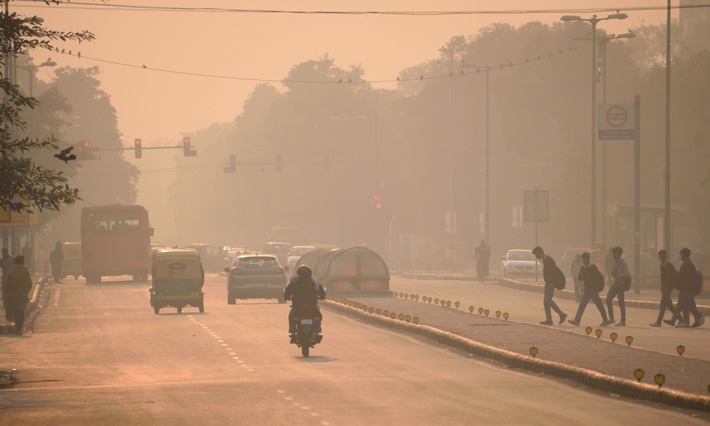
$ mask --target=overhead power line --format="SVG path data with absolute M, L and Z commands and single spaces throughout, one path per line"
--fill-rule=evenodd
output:
M 441 79 L 452 77 L 462 77 L 468 75 L 480 73 L 488 68 L 492 70 L 509 68 L 515 66 L 537 62 L 553 58 L 568 52 L 578 50 L 586 47 L 591 44 L 583 44 L 575 47 L 570 47 L 566 50 L 561 49 L 541 55 L 516 61 L 507 61 L 503 63 L 477 66 L 468 65 L 467 67 L 470 71 L 461 70 L 458 74 L 448 75 L 421 75 L 416 77 L 387 79 L 365 80 L 306 80 L 284 79 L 271 79 L 267 78 L 235 76 L 205 73 L 192 72 L 151 67 L 146 65 L 138 65 L 83 55 L 79 52 L 75 53 L 57 49 L 56 53 L 93 61 L 125 67 L 157 72 L 197 77 L 231 80 L 272 83 L 326 84 L 378 84 Z
M 614 12 L 620 8 L 565 8 L 543 9 L 508 9 L 486 10 L 373 10 L 317 10 L 273 9 L 253 9 L 237 8 L 158 6 L 139 5 L 108 3 L 93 3 L 72 1 L 71 3 L 63 3 L 61 7 L 74 10 L 132 11 L 137 12 L 224 13 L 273 14 L 312 15 L 367 15 L 400 16 L 444 16 L 467 15 L 521 15 L 575 13 L 587 14 L 591 13 Z M 624 11 L 667 11 L 667 5 L 663 6 L 643 6 L 623 7 Z M 37 4 L 36 0 L 15 0 L 19 7 L 37 8 L 58 7 L 55 5 Z M 697 5 L 680 5 L 672 6 L 672 9 L 710 8 L 710 3 Z M 29 3 L 32 5 L 19 5 L 22 3 Z

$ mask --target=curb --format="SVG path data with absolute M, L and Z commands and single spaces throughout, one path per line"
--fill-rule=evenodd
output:
M 468 351 L 478 356 L 503 362 L 514 367 L 534 372 L 539 372 L 576 381 L 600 390 L 621 395 L 632 398 L 661 403 L 672 406 L 706 412 L 710 412 L 710 398 L 684 392 L 658 388 L 649 384 L 644 384 L 601 373 L 596 371 L 566 364 L 538 359 L 480 343 L 430 326 L 412 324 L 365 312 L 359 309 L 343 305 L 333 301 L 325 300 L 323 306 L 353 316 L 363 319 L 369 322 L 424 336 L 445 344 Z

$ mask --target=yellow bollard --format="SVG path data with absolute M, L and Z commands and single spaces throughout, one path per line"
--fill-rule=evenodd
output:
M 645 375 L 645 371 L 643 369 L 639 368 L 635 370 L 634 371 L 634 375 L 637 380 L 638 381 L 640 382 L 644 376 Z
M 500 318 L 501 314 L 502 314 L 500 310 L 499 310 L 495 312 L 496 317 L 499 318 Z
M 479 315 L 482 315 L 484 311 L 484 308 L 483 307 L 479 307 L 478 310 Z
M 460 305 L 460 302 L 458 301 L 457 300 L 454 304 L 456 309 L 458 309 Z
M 592 327 L 587 326 L 585 329 L 586 334 L 589 335 L 590 335 L 593 330 Z
M 418 324 L 420 320 L 419 321 L 419 317 L 414 317 L 413 320 L 414 323 L 417 324 Z
M 659 388 L 662 387 L 665 381 L 665 377 L 663 374 L 659 373 L 654 376 L 654 380 L 659 387 Z
M 473 305 L 469 306 L 469 309 L 470 313 L 473 313 L 474 309 L 475 309 Z
M 484 311 L 485 316 L 488 317 L 490 313 L 490 310 L 486 309 Z
M 613 343 L 614 341 L 615 343 L 615 339 L 616 340 L 618 336 L 616 332 L 612 332 L 610 335 L 610 337 Z
M 633 343 L 633 339 L 634 340 L 632 336 L 626 336 L 625 340 L 628 346 L 629 344 L 629 346 Z
M 509 316 L 509 313 L 505 312 L 504 314 L 503 312 L 503 316 L 505 320 L 508 320 Z
M 530 347 L 529 352 L 533 357 L 534 359 L 538 353 L 538 348 L 534 346 L 532 347 Z
M 676 348 L 679 355 L 682 356 L 685 351 L 685 347 L 682 345 L 680 345 Z
M 601 329 L 596 329 L 595 332 L 595 336 L 596 334 L 597 338 L 600 338 L 602 336 L 603 332 Z

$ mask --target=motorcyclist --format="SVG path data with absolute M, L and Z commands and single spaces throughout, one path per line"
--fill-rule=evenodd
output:
M 320 334 L 321 330 L 322 315 L 317 307 L 318 299 L 325 300 L 325 290 L 318 280 L 312 276 L 312 269 L 306 265 L 303 265 L 298 268 L 294 277 L 292 277 L 284 292 L 284 299 L 293 301 L 291 307 L 289 314 L 289 332 L 292 343 L 296 343 L 296 324 L 294 319 L 297 307 L 305 305 L 315 305 L 317 312 L 314 323 L 314 330 L 316 334 Z

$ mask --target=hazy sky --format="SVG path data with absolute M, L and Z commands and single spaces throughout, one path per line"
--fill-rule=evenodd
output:
M 35 14 L 45 18 L 45 24 L 52 29 L 68 31 L 88 30 L 95 34 L 96 40 L 87 44 L 65 44 L 66 51 L 81 52 L 82 58 L 54 53 L 37 52 L 35 62 L 43 62 L 48 55 L 60 66 L 84 67 L 99 66 L 103 90 L 108 93 L 117 112 L 119 125 L 126 147 L 139 136 L 149 145 L 162 137 L 178 142 L 180 133 L 197 131 L 215 122 L 230 121 L 241 112 L 243 103 L 258 82 L 238 79 L 277 80 L 284 78 L 294 64 L 328 55 L 340 66 L 361 65 L 368 80 L 394 79 L 403 68 L 432 59 L 451 36 L 476 34 L 481 27 L 497 22 L 506 22 L 516 25 L 531 21 L 558 22 L 562 14 L 592 15 L 592 9 L 617 8 L 628 13 L 630 18 L 624 21 L 601 22 L 598 26 L 612 33 L 621 33 L 643 24 L 665 22 L 665 0 L 574 1 L 530 0 L 476 1 L 451 0 L 347 1 L 321 1 L 135 0 L 77 1 L 59 6 L 46 6 L 40 1 L 10 1 L 10 10 L 30 16 Z M 504 11 L 509 13 L 435 16 L 240 13 L 233 11 L 206 11 L 207 8 L 287 10 L 394 11 Z M 189 8 L 201 7 L 202 11 L 158 11 L 150 7 Z M 39 69 L 37 77 L 46 80 L 51 70 Z M 182 75 L 178 73 L 206 74 L 231 78 Z M 633 7 L 661 8 L 657 10 L 628 10 Z M 544 54 L 548 51 L 543 47 L 533 54 Z M 548 13 L 519 13 L 536 10 Z M 143 9 L 126 9 L 129 4 Z M 601 11 L 600 17 L 612 12 Z

